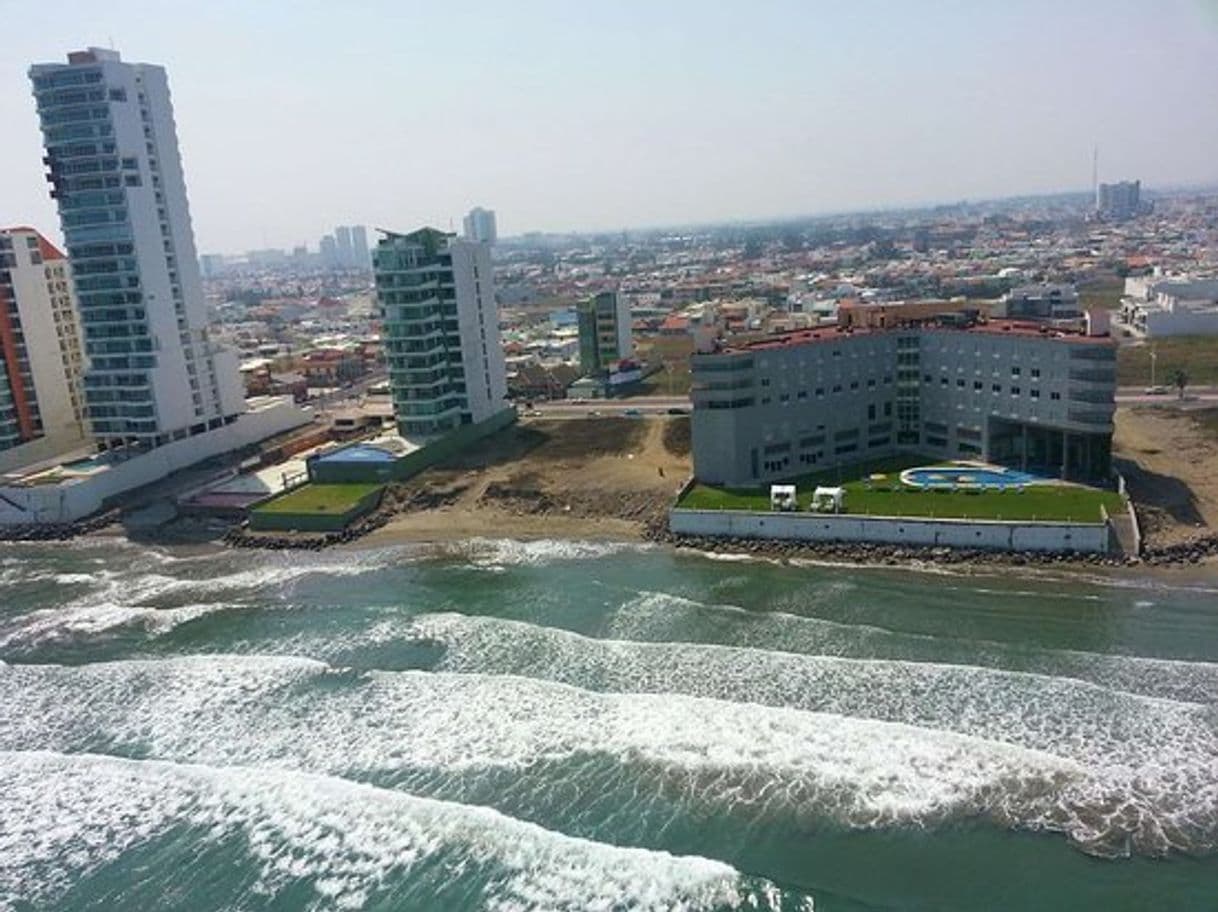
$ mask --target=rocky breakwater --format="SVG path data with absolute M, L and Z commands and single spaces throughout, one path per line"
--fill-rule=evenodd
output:
M 1155 566 L 1179 566 L 1199 564 L 1208 558 L 1218 555 L 1218 533 L 1206 532 L 1184 541 L 1162 546 L 1149 545 L 1144 547 L 1142 558 L 1145 563 Z
M 114 523 L 119 519 L 120 511 L 112 510 L 70 523 L 32 523 L 0 527 L 0 541 L 64 541 L 98 531 Z

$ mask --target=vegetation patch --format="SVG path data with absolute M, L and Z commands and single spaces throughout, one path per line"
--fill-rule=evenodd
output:
M 257 507 L 255 512 L 271 513 L 323 515 L 341 515 L 352 509 L 365 497 L 379 489 L 382 485 L 353 483 L 335 484 L 314 484 L 310 483 Z
M 1155 353 L 1154 384 L 1171 388 L 1175 371 L 1184 370 L 1189 386 L 1218 384 L 1218 336 L 1178 336 L 1151 340 L 1134 345 L 1124 345 L 1118 350 L 1117 363 L 1118 385 L 1151 387 L 1151 352 Z

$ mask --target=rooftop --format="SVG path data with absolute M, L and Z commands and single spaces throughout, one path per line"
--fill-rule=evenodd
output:
M 924 322 L 916 326 L 887 328 L 828 326 L 791 331 L 751 342 L 724 346 L 718 354 L 783 349 L 822 342 L 838 341 L 856 336 L 883 335 L 910 331 L 914 329 L 925 329 L 994 335 L 1011 335 L 1031 338 L 1052 339 L 1075 343 L 1114 345 L 1115 341 L 1108 336 L 1092 336 L 1034 322 L 997 319 L 993 319 L 964 326 L 943 322 Z

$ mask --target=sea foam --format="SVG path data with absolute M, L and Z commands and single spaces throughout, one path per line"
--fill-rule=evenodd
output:
M 624 798 L 615 813 L 645 820 L 655 800 L 679 804 L 687 813 L 725 813 L 747 820 L 822 820 L 850 827 L 924 825 L 983 815 L 1007 825 L 1061 830 L 1095 853 L 1209 851 L 1218 835 L 1214 735 L 1188 707 L 1169 707 L 1181 729 L 1149 726 L 1163 736 L 1155 763 L 1144 740 L 1122 765 L 1118 754 L 1070 757 L 994 739 L 896 722 L 670 693 L 603 693 L 510 675 L 355 672 L 290 658 L 214 656 L 183 660 L 108 663 L 82 667 L 11 666 L 0 669 L 0 747 L 76 751 L 103 750 L 212 765 L 260 765 L 365 778 L 469 801 L 485 793 L 488 782 L 512 783 L 498 799 L 511 804 L 511 813 L 538 805 L 560 775 L 582 795 L 617 790 Z M 1052 711 L 1052 706 L 1029 704 L 1030 717 Z M 1117 737 L 1137 720 L 1130 715 L 1115 726 Z
M 186 869 L 146 873 L 164 879 L 165 891 L 194 864 L 195 856 L 223 839 L 241 838 L 258 879 L 234 898 L 236 906 L 262 905 L 288 889 L 305 885 L 310 909 L 359 908 L 373 897 L 400 907 L 423 908 L 437 900 L 428 890 L 468 877 L 484 881 L 484 908 L 506 912 L 530 909 L 692 910 L 743 906 L 750 909 L 781 908 L 781 895 L 763 884 L 751 889 L 730 866 L 708 859 L 611 846 L 559 834 L 487 809 L 427 799 L 328 777 L 275 770 L 228 768 L 40 752 L 0 753 L 0 906 L 34 900 L 50 904 L 73 883 L 119 858 L 129 849 L 178 834 L 184 843 L 174 855 Z M 777 904 L 757 904 L 768 896 L 780 898 Z M 409 876 L 426 868 L 426 877 Z

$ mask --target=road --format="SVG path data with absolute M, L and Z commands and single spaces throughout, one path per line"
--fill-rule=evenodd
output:
M 621 415 L 627 412 L 648 415 L 669 414 L 669 409 L 691 410 L 691 403 L 687 397 L 639 397 L 630 399 L 588 400 L 581 402 L 570 400 L 539 401 L 534 403 L 534 407 L 531 411 L 520 404 L 521 415 L 531 415 L 555 418 L 568 418 L 585 417 L 594 411 L 601 415 Z

